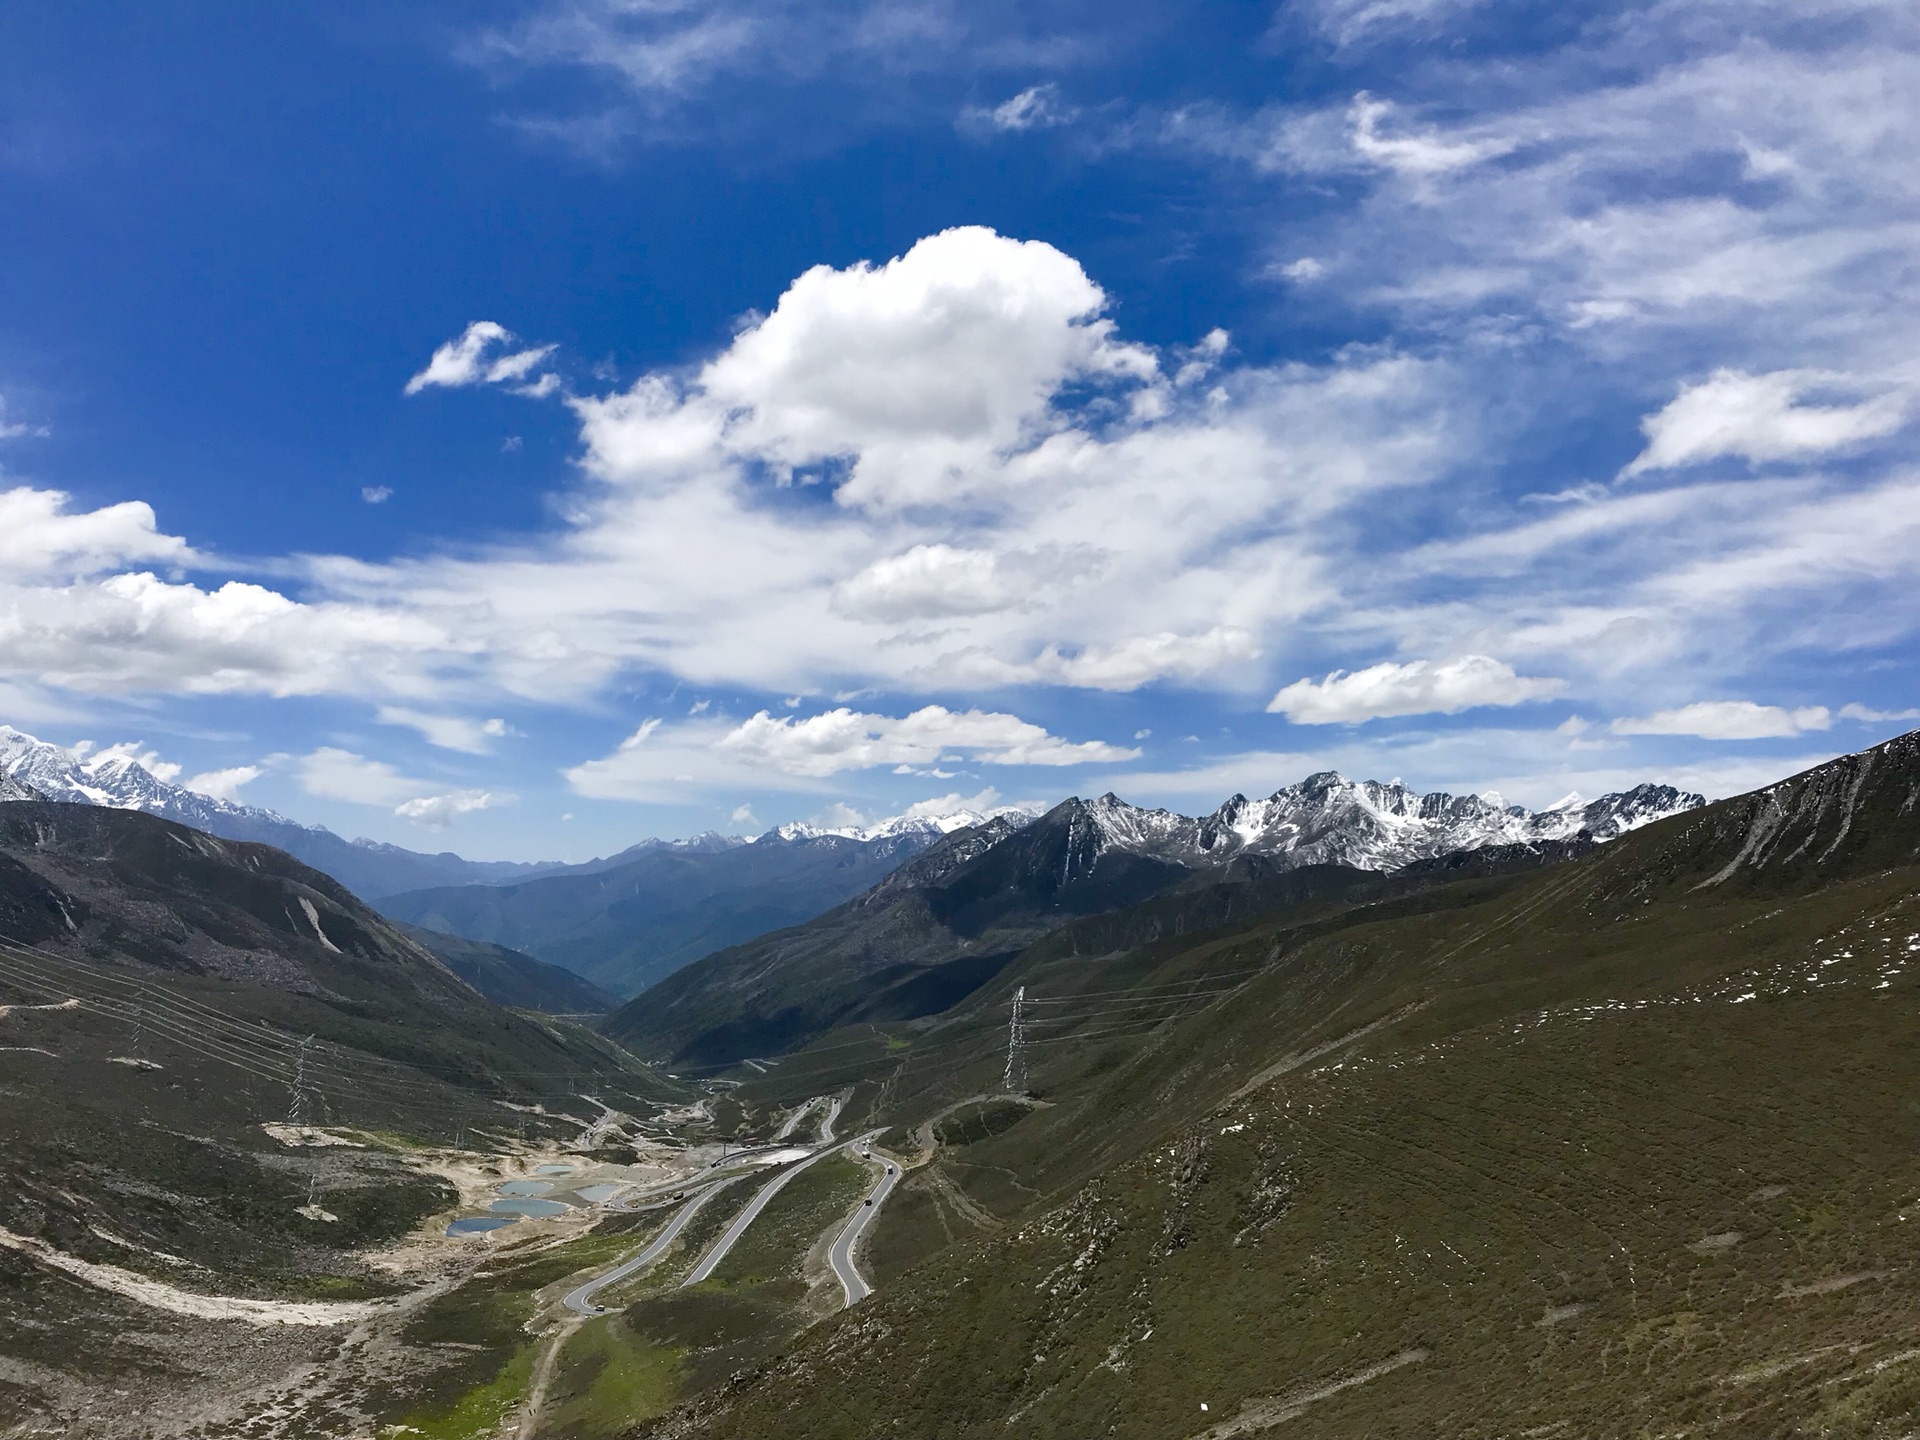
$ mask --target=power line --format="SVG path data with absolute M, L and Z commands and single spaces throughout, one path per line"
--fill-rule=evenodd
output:
M 132 991 L 138 1004 L 141 998 L 152 1008 L 171 1013 L 183 1023 L 200 1023 L 223 1032 L 223 1038 L 237 1047 L 251 1042 L 271 1047 L 278 1054 L 298 1043 L 293 1036 L 261 1023 L 234 1016 L 172 989 L 158 987 L 143 977 L 123 975 L 101 969 L 87 962 L 0 937 L 0 955 L 9 952 L 32 973 L 35 964 L 78 973 L 100 985 Z M 316 1041 L 322 1052 L 338 1051 L 337 1073 L 354 1084 L 375 1077 L 384 1083 L 432 1088 L 432 1083 L 404 1076 L 370 1077 L 366 1072 L 367 1064 L 383 1065 L 415 1072 L 453 1076 L 469 1083 L 487 1079 L 553 1080 L 577 1076 L 577 1070 L 488 1069 L 478 1075 L 471 1069 L 436 1065 L 426 1061 L 402 1061 L 325 1041 Z

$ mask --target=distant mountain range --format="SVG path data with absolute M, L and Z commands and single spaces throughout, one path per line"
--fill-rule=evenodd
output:
M 549 875 L 514 884 L 439 886 L 380 898 L 378 908 L 395 920 L 518 950 L 569 969 L 620 996 L 630 996 L 701 956 L 775 929 L 804 922 L 869 887 L 939 838 L 941 832 L 929 826 L 864 840 L 838 834 L 773 832 L 752 843 L 729 839 L 651 845 L 622 861 L 593 870 Z
M 1507 851 L 1510 866 L 1556 859 L 1654 821 L 1705 804 L 1703 796 L 1649 784 L 1589 802 L 1574 795 L 1539 813 L 1504 804 L 1496 797 L 1417 793 L 1398 783 L 1355 782 L 1324 771 L 1255 802 L 1237 794 L 1210 815 L 1198 818 L 1130 805 L 1113 795 L 1066 801 L 1037 819 L 1008 814 L 944 837 L 861 894 L 806 924 L 765 935 L 691 963 L 607 1019 L 606 1032 L 641 1052 L 683 1063 L 720 1064 L 786 1049 L 854 1020 L 909 1018 L 942 1010 L 987 981 L 1037 937 L 1065 922 L 1130 906 L 1190 884 L 1208 884 L 1230 866 L 1256 878 L 1327 866 L 1334 885 L 1471 853 Z
M 0 800 L 42 797 L 48 800 L 146 812 L 227 839 L 271 844 L 329 875 L 363 899 L 428 885 L 497 882 L 552 871 L 557 865 L 471 861 L 450 852 L 427 854 L 364 839 L 348 841 L 322 827 L 305 825 L 266 809 L 211 797 L 161 779 L 131 757 L 110 750 L 89 756 L 40 740 L 10 726 L 0 725 L 0 775 L 33 793 L 12 796 L 0 788 Z
M 480 862 L 335 835 L 264 809 L 207 796 L 161 779 L 122 751 L 81 754 L 0 725 L 0 800 L 36 798 L 150 813 L 229 839 L 269 843 L 332 876 L 392 919 L 564 967 L 616 996 L 632 996 L 706 956 L 763 970 L 771 1002 L 819 964 L 830 974 L 811 986 L 806 1021 L 788 1004 L 793 1037 L 849 1005 L 828 997 L 849 984 L 865 996 L 882 970 L 918 998 L 873 1003 L 914 1009 L 984 979 L 982 954 L 1012 952 L 1061 920 L 1133 904 L 1235 860 L 1258 860 L 1267 872 L 1322 864 L 1379 874 L 1459 852 L 1564 841 L 1583 834 L 1600 841 L 1704 802 L 1702 797 L 1651 784 L 1589 802 L 1575 795 L 1536 813 L 1486 795 L 1420 794 L 1399 783 L 1355 782 L 1325 771 L 1256 801 L 1237 794 L 1201 818 L 1133 806 L 1112 795 L 1067 802 L 1040 818 L 1027 808 L 898 817 L 839 827 L 786 824 L 754 840 L 712 832 L 682 840 L 651 839 L 587 864 Z M 554 987 L 516 960 L 495 956 L 474 971 L 527 1007 L 592 1007 L 605 997 Z M 744 1023 L 747 1052 L 786 1042 L 755 1019 L 758 999 L 729 1020 L 737 994 L 699 1023 Z M 672 1035 L 675 1051 L 689 1038 L 679 1020 L 636 1021 L 623 1013 L 611 1022 L 631 1039 Z M 769 943 L 798 925 L 806 930 L 771 969 L 750 958 L 764 936 Z M 678 989 L 649 1003 L 650 1014 L 680 1004 Z M 958 969 L 929 979 L 921 970 L 958 963 Z

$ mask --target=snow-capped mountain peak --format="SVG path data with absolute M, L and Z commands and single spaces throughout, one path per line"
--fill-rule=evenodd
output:
M 1315 773 L 1258 801 L 1236 794 L 1210 815 L 1196 818 L 1133 806 L 1108 793 L 1095 800 L 1069 802 L 1097 837 L 1097 848 L 1149 855 L 1197 867 L 1222 863 L 1241 853 L 1279 858 L 1296 865 L 1330 863 L 1371 870 L 1392 870 L 1436 855 L 1496 845 L 1570 839 L 1584 831 L 1603 841 L 1660 818 L 1705 804 L 1705 797 L 1651 784 L 1586 803 L 1576 794 L 1539 813 L 1508 803 L 1497 793 L 1455 795 L 1444 792 L 1421 794 L 1399 782 L 1351 781 L 1334 771 Z
M 907 837 L 931 841 L 963 829 L 975 828 L 997 818 L 1005 817 L 1017 823 L 1029 822 L 1043 812 L 1034 805 L 997 806 L 984 811 L 963 808 L 936 815 L 905 813 L 868 823 L 833 826 L 820 826 L 802 822 L 790 822 L 774 828 L 759 838 L 792 842 L 830 837 L 867 841 Z
M 157 776 L 128 747 L 116 746 L 96 752 L 70 749 L 40 740 L 9 725 L 0 725 L 0 771 L 50 800 L 148 812 L 204 830 L 219 831 L 221 821 L 244 820 L 281 826 L 298 825 L 274 812 L 204 795 Z

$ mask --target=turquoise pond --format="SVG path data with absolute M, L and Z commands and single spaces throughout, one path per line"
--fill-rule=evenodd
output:
M 553 1182 L 538 1180 L 515 1180 L 505 1182 L 497 1187 L 500 1194 L 506 1196 L 537 1196 L 544 1195 L 552 1191 L 554 1187 Z

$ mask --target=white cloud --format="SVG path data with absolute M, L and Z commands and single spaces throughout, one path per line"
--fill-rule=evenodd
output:
M 1058 87 L 1050 82 L 1029 87 L 992 108 L 970 113 L 968 118 L 1000 132 L 1019 132 L 1054 127 L 1069 123 L 1077 112 L 1062 100 Z
M 1316 28 L 1341 45 L 1351 45 L 1384 33 L 1430 29 L 1435 21 L 1474 7 L 1481 0 L 1309 0 L 1289 8 L 1304 11 Z
M 1642 423 L 1648 446 L 1622 473 L 1629 476 L 1652 470 L 1675 468 L 1733 455 L 1756 463 L 1810 458 L 1890 435 L 1906 423 L 1912 397 L 1900 390 L 1851 405 L 1802 404 L 1799 399 L 1809 390 L 1833 385 L 1835 377 L 1792 371 L 1755 375 L 1723 368 L 1701 383 L 1684 386 L 1672 402 Z
M 1827 731 L 1833 720 L 1827 707 L 1818 706 L 1790 709 L 1740 700 L 1700 702 L 1638 718 L 1615 719 L 1610 728 L 1618 735 L 1680 735 L 1715 740 L 1743 740 L 1791 737 L 1810 732 Z
M 924 544 L 874 563 L 834 589 L 833 608 L 853 618 L 889 622 L 987 614 L 1036 601 L 1044 591 L 1069 585 L 1098 571 L 1103 556 L 1090 545 L 1058 546 L 999 554 L 990 551 L 962 549 L 944 544 Z
M 365 504 L 378 505 L 383 504 L 392 497 L 393 491 L 391 487 L 383 485 L 361 487 L 361 496 Z
M 498 355 L 491 352 L 513 340 L 512 333 L 493 321 L 473 321 L 460 336 L 439 346 L 433 353 L 427 366 L 408 381 L 404 392 L 410 396 L 430 387 L 458 388 L 482 384 L 510 384 L 523 381 L 556 347 L 552 345 L 533 347 Z M 532 391 L 543 396 L 552 387 L 540 388 L 537 383 Z
M 1062 655 L 1057 647 L 1049 647 L 1033 666 L 1035 676 L 1085 688 L 1128 691 L 1159 679 L 1194 679 L 1234 663 L 1250 660 L 1260 652 L 1252 633 L 1240 628 L 1222 626 L 1194 635 L 1163 633 L 1132 637 L 1113 645 L 1090 646 L 1073 656 Z
M 241 581 L 210 589 L 138 572 L 0 597 L 0 672 L 85 691 L 359 695 L 422 714 L 443 712 L 441 696 L 506 694 L 547 704 L 588 702 L 625 674 L 666 674 L 694 685 L 806 694 L 876 690 L 922 696 L 1034 682 L 1121 690 L 1161 680 L 1241 688 L 1265 683 L 1248 662 L 1335 595 L 1324 554 L 1343 508 L 1438 478 L 1466 447 L 1471 416 L 1443 367 L 1382 351 L 1349 352 L 1328 365 L 1224 368 L 1224 331 L 1171 351 L 1172 383 L 1154 353 L 1123 341 L 1105 316 L 1106 296 L 1074 260 L 1052 247 L 967 228 L 930 237 L 886 265 L 810 270 L 708 363 L 682 375 L 656 374 L 611 395 L 574 397 L 589 482 L 562 499 L 568 526 L 554 537 L 375 564 L 326 555 L 299 560 L 300 597 Z M 486 330 L 439 362 L 439 383 L 484 374 L 497 339 Z M 134 541 L 188 561 L 183 541 L 153 541 L 150 511 L 128 511 Z M 791 493 L 783 480 L 818 486 L 831 505 Z
M 1837 713 L 1840 718 L 1859 722 L 1874 723 L 1920 719 L 1920 708 L 1907 708 L 1896 710 L 1881 710 L 1854 703 L 1849 703 L 1841 707 Z
M 130 571 L 96 581 L 0 588 L 0 669 L 66 688 L 103 693 L 166 691 L 203 694 L 254 693 L 282 696 L 320 693 L 419 692 L 434 672 L 456 665 L 480 646 L 399 605 L 303 604 L 262 586 L 231 581 L 211 591 Z
M 159 533 L 153 508 L 143 502 L 128 501 L 74 514 L 68 510 L 72 498 L 65 492 L 18 487 L 0 492 L 0 577 L 67 577 L 85 575 L 131 563 L 155 562 L 185 566 L 198 558 L 183 539 Z
M 791 467 L 848 458 L 851 471 L 834 492 L 839 503 L 877 508 L 952 501 L 992 473 L 994 456 L 1057 425 L 1048 410 L 1051 398 L 1066 382 L 1146 381 L 1158 370 L 1151 351 L 1117 341 L 1112 321 L 1100 317 L 1106 298 L 1075 261 L 1047 243 L 1011 241 L 981 227 L 960 227 L 923 239 L 902 256 L 881 266 L 815 267 L 795 280 L 769 316 L 739 333 L 727 351 L 700 372 L 701 394 L 731 412 L 727 432 L 731 445 Z
M 736 138 L 744 129 L 763 153 L 793 139 L 792 108 L 777 101 L 800 93 L 811 146 L 836 127 L 868 128 L 927 102 L 929 77 L 977 76 L 977 88 L 996 93 L 1020 78 L 1111 49 L 1105 38 L 1052 30 L 1038 12 L 1010 16 L 1002 6 L 864 0 L 821 7 L 782 0 L 643 0 L 545 0 L 526 7 L 518 24 L 487 29 L 461 48 L 462 57 L 506 83 L 537 67 L 578 67 L 614 84 L 593 84 L 590 108 L 513 117 L 522 131 L 568 145 L 604 161 L 637 136 L 683 139 L 692 131 L 717 125 Z M 733 81 L 721 104 L 708 98 L 711 86 Z M 866 97 L 848 116 L 848 96 Z M 562 94 L 579 95 L 583 86 L 558 86 Z
M 396 816 L 433 829 L 445 828 L 461 815 L 484 809 L 510 798 L 491 791 L 470 788 L 434 794 L 434 783 L 405 775 L 392 764 L 336 747 L 322 747 L 296 759 L 296 778 L 302 789 L 313 796 L 390 809 Z
M 1507 154 L 1514 148 L 1514 141 L 1504 138 L 1446 139 L 1437 131 L 1390 136 L 1380 133 L 1381 122 L 1392 114 L 1395 106 L 1362 91 L 1353 101 L 1350 113 L 1353 149 L 1369 161 L 1405 175 L 1420 177 L 1442 174 Z
M 419 797 L 429 784 L 405 776 L 391 764 L 336 747 L 321 747 L 298 759 L 296 775 L 300 785 L 309 795 L 363 805 L 393 807 Z
M 1097 741 L 1071 743 L 1015 716 L 976 710 L 954 712 L 936 704 L 897 718 L 840 708 L 803 720 L 760 712 L 721 737 L 715 748 L 755 767 L 808 777 L 822 777 L 850 769 L 925 764 L 954 753 L 979 763 L 1052 766 L 1125 761 L 1140 752 Z
M 1140 752 L 1098 741 L 1072 742 L 1009 714 L 928 706 L 901 717 L 862 713 L 843 707 L 804 719 L 762 711 L 738 724 L 712 718 L 670 725 L 657 718 L 645 722 L 611 754 L 564 771 L 575 791 L 594 798 L 682 802 L 692 793 L 733 788 L 820 791 L 828 777 L 853 770 L 904 767 L 905 773 L 953 773 L 921 768 L 952 754 L 970 763 L 1051 767 L 1124 761 Z
M 1319 682 L 1305 678 L 1281 689 L 1266 708 L 1300 724 L 1358 723 L 1369 719 L 1433 713 L 1452 714 L 1484 706 L 1507 706 L 1550 698 L 1566 690 L 1565 680 L 1519 676 L 1507 663 L 1482 655 L 1468 655 L 1453 660 L 1379 664 L 1357 672 L 1335 671 Z
M 240 790 L 264 773 L 262 767 L 254 765 L 244 765 L 202 772 L 183 781 L 184 788 L 209 797 L 230 802 L 238 802 Z
M 436 714 L 400 706 L 381 706 L 376 713 L 379 723 L 413 728 L 433 746 L 473 754 L 485 754 L 491 750 L 493 741 L 515 733 L 505 720 L 498 718 L 475 720 L 471 718 Z
M 460 816 L 488 808 L 500 798 L 488 790 L 466 789 L 445 794 L 418 797 L 398 805 L 394 811 L 398 816 L 431 829 L 444 829 Z
M 1002 796 L 996 788 L 989 786 L 969 796 L 954 792 L 912 803 L 901 813 L 904 818 L 939 820 L 962 814 L 987 814 L 1000 807 Z

